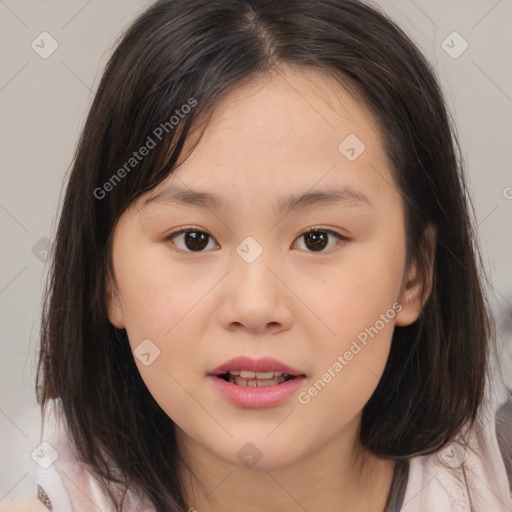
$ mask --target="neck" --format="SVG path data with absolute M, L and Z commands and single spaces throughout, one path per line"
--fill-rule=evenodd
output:
M 229 510 L 243 510 L 247 512 L 270 512 L 316 510 L 327 512 L 383 512 L 393 479 L 394 461 L 378 457 L 363 448 L 358 439 L 358 424 L 349 430 L 351 435 L 344 432 L 334 437 L 327 443 L 313 452 L 302 456 L 283 466 L 258 468 L 259 464 L 251 468 L 231 463 L 218 457 L 188 436 L 176 425 L 181 461 L 181 473 L 187 506 L 200 512 L 219 512 Z

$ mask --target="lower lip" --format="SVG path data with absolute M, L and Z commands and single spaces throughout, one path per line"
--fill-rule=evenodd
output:
M 217 389 L 222 395 L 232 402 L 243 407 L 254 408 L 261 408 L 273 406 L 278 404 L 294 393 L 301 385 L 305 378 L 304 376 L 298 376 L 290 380 L 283 383 L 271 386 L 253 387 L 246 387 L 230 383 L 221 378 L 211 375 L 209 375 Z

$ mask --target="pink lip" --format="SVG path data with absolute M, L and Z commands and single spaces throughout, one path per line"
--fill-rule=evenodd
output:
M 241 356 L 232 359 L 226 362 L 209 372 L 208 375 L 213 375 L 215 376 L 223 374 L 231 370 L 244 370 L 256 372 L 266 372 L 273 371 L 286 373 L 290 375 L 301 376 L 305 375 L 301 371 L 288 366 L 274 359 L 266 357 L 258 359 L 254 359 L 245 356 Z
M 245 387 L 230 383 L 217 376 L 211 375 L 207 377 L 212 380 L 213 384 L 220 393 L 226 398 L 237 405 L 249 408 L 262 408 L 276 405 L 292 394 L 299 388 L 306 377 L 304 376 L 299 376 L 283 383 L 271 386 L 253 387 Z
M 271 358 L 252 359 L 248 357 L 238 357 L 230 360 L 209 372 L 208 377 L 212 382 L 216 389 L 226 398 L 233 403 L 240 406 L 250 408 L 261 408 L 270 407 L 278 404 L 296 391 L 302 384 L 306 377 L 301 371 L 288 366 L 278 361 Z M 276 371 L 286 373 L 290 375 L 295 375 L 295 378 L 280 384 L 270 386 L 250 387 L 241 386 L 227 382 L 219 376 L 231 370 L 244 370 L 256 372 Z

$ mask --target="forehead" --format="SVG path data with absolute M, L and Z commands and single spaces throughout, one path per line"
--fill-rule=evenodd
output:
M 278 159 L 281 154 L 288 154 L 291 147 L 296 153 L 298 159 L 303 152 L 311 148 L 328 149 L 334 147 L 336 156 L 339 142 L 350 133 L 356 133 L 362 139 L 366 139 L 369 143 L 381 136 L 374 128 L 375 123 L 370 113 L 363 103 L 331 76 L 309 68 L 286 67 L 276 72 L 256 75 L 229 93 L 216 105 L 208 129 L 206 147 L 215 146 L 219 154 L 221 150 L 232 151 L 242 144 L 249 149 L 266 144 L 266 150 L 257 153 L 259 158 L 268 157 L 273 160 Z M 284 151 L 275 153 L 280 147 Z
M 182 155 L 189 155 L 166 180 L 145 196 L 142 204 L 172 185 L 210 191 L 233 200 L 250 201 L 257 195 L 265 194 L 268 203 L 269 194 L 279 196 L 302 193 L 308 189 L 335 187 L 348 187 L 368 196 L 376 193 L 393 195 L 396 191 L 376 124 L 368 109 L 332 77 L 311 69 L 283 68 L 277 73 L 256 75 L 229 93 L 216 105 L 205 131 L 194 130 L 187 140 Z M 193 151 L 188 154 L 200 135 L 201 139 Z

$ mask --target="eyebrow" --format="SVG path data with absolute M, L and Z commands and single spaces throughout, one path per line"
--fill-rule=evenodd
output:
M 348 186 L 343 187 L 333 187 L 325 190 L 309 191 L 299 195 L 291 195 L 287 197 L 278 197 L 274 205 L 274 211 L 279 214 L 286 214 L 293 211 L 331 205 L 338 205 L 344 203 L 348 206 L 359 206 L 371 208 L 372 204 L 367 195 Z M 208 192 L 174 186 L 164 189 L 144 202 L 142 208 L 154 203 L 163 204 L 172 204 L 198 207 L 204 209 L 210 209 L 225 212 L 229 211 L 229 205 L 224 198 Z

